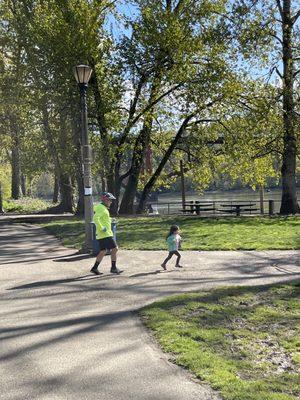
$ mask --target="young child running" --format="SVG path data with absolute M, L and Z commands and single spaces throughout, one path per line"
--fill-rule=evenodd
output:
M 177 255 L 177 260 L 175 266 L 175 267 L 179 268 L 183 268 L 182 267 L 179 263 L 181 256 L 178 250 L 180 249 L 181 239 L 179 227 L 177 225 L 173 225 L 170 227 L 170 231 L 166 239 L 168 246 L 169 254 L 168 256 L 161 265 L 164 270 L 166 270 L 166 266 L 167 262 L 171 259 L 173 255 Z

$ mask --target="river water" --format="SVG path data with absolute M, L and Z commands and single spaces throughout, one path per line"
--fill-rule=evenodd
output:
M 256 208 L 259 208 L 259 204 L 260 198 L 259 191 L 255 191 L 250 189 L 241 189 L 243 190 L 213 191 L 207 191 L 202 194 L 192 193 L 190 192 L 186 193 L 186 201 L 205 201 L 226 202 L 253 201 L 257 202 Z M 167 205 L 161 203 L 168 203 L 181 202 L 181 193 L 170 193 L 168 194 L 160 194 L 158 198 L 157 206 L 159 213 L 164 214 L 169 212 L 172 213 L 177 211 L 181 208 L 179 205 L 171 204 Z M 264 190 L 265 209 L 268 213 L 268 200 L 274 200 L 275 212 L 279 212 L 281 200 L 281 188 L 268 190 Z M 298 199 L 300 203 L 300 187 L 297 190 Z

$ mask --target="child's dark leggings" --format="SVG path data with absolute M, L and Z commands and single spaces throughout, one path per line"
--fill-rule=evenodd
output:
M 179 265 L 179 263 L 181 256 L 179 252 L 177 251 L 170 251 L 168 257 L 164 260 L 163 265 L 167 265 L 165 264 L 171 259 L 173 255 L 176 255 L 177 257 L 176 265 Z

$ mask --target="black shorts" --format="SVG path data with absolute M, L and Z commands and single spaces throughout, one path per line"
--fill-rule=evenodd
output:
M 99 248 L 100 252 L 102 250 L 109 250 L 113 249 L 117 247 L 117 245 L 113 237 L 109 237 L 101 239 L 96 239 L 98 240 Z

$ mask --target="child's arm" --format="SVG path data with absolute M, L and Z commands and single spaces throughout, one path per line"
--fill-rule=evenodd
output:
M 179 240 L 178 249 L 181 250 L 182 248 L 182 238 L 179 234 Z

